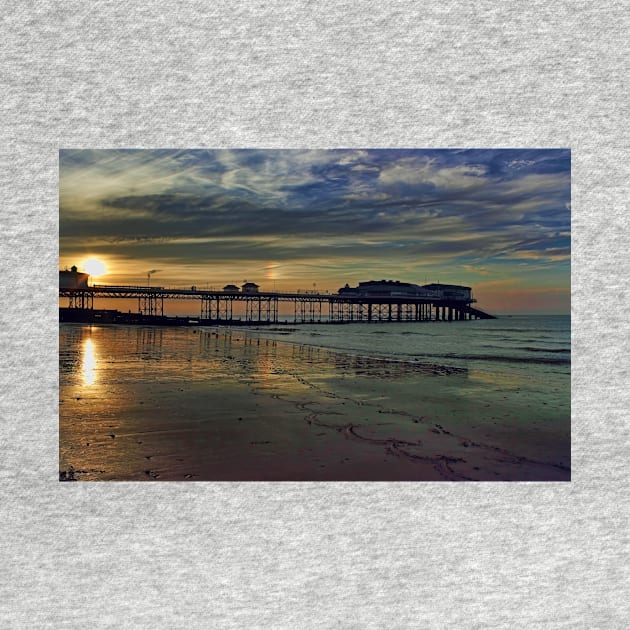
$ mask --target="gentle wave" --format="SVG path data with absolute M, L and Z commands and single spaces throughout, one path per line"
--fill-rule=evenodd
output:
M 492 362 L 515 363 L 541 364 L 558 365 L 571 365 L 571 359 L 557 358 L 548 358 L 528 357 L 512 356 L 490 355 L 479 355 L 471 354 L 467 355 L 461 354 L 456 355 L 451 355 L 445 358 L 468 360 L 476 360 Z
M 538 340 L 548 339 L 553 340 L 557 339 L 560 334 L 569 334 L 569 331 L 558 330 L 554 329 L 542 328 L 533 330 L 524 328 L 515 329 L 482 329 L 475 329 L 474 332 L 481 333 L 489 338 L 497 337 L 498 338 L 509 339 L 522 338 L 524 333 L 535 334 Z
M 516 349 L 532 352 L 549 353 L 561 353 L 570 354 L 571 350 L 567 348 L 551 349 L 547 348 L 531 347 L 528 346 L 524 347 L 520 347 Z
M 368 370 L 379 370 L 388 369 L 393 370 L 401 374 L 408 372 L 422 372 L 445 375 L 450 374 L 465 374 L 468 370 L 466 368 L 423 361 L 370 355 L 340 351 L 337 349 L 329 352 L 338 367 L 345 367 L 362 368 Z M 383 376 L 383 373 L 379 371 L 378 376 Z

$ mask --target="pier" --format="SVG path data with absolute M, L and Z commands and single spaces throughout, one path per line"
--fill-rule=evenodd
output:
M 228 324 L 280 324 L 279 307 L 281 303 L 288 304 L 293 313 L 293 323 L 344 323 L 455 321 L 478 319 L 495 319 L 495 317 L 473 306 L 476 300 L 469 295 L 459 299 L 434 290 L 435 296 L 394 295 L 374 295 L 354 293 L 350 290 L 333 294 L 326 293 L 244 292 L 199 289 L 195 287 L 188 289 L 171 289 L 160 287 L 94 285 L 64 288 L 59 287 L 59 297 L 68 299 L 68 307 L 63 309 L 66 321 L 94 320 L 97 313 L 115 313 L 119 312 L 94 309 L 94 299 L 132 299 L 137 301 L 138 313 L 120 314 L 131 323 L 167 323 L 171 320 L 205 325 Z M 164 303 L 172 300 L 190 300 L 198 302 L 199 318 L 170 318 L 165 315 Z

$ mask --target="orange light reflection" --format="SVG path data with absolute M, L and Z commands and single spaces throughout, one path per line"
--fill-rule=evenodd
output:
M 82 369 L 83 381 L 85 385 L 90 386 L 94 385 L 96 378 L 96 371 L 97 359 L 94 346 L 92 339 L 85 339 L 83 346 Z

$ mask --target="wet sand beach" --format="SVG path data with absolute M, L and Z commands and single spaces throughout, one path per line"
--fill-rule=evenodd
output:
M 164 329 L 155 327 L 60 325 L 60 478 L 82 480 L 227 480 L 329 480 L 372 481 L 505 480 L 566 480 L 570 478 L 570 441 L 567 405 L 542 395 L 536 382 L 516 374 L 489 373 L 440 363 L 386 359 L 283 341 L 284 335 L 237 329 Z

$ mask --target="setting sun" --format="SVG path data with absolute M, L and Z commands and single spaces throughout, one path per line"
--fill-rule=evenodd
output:
M 93 258 L 89 258 L 83 262 L 82 266 L 86 273 L 93 277 L 103 276 L 107 272 L 107 267 L 101 260 Z

